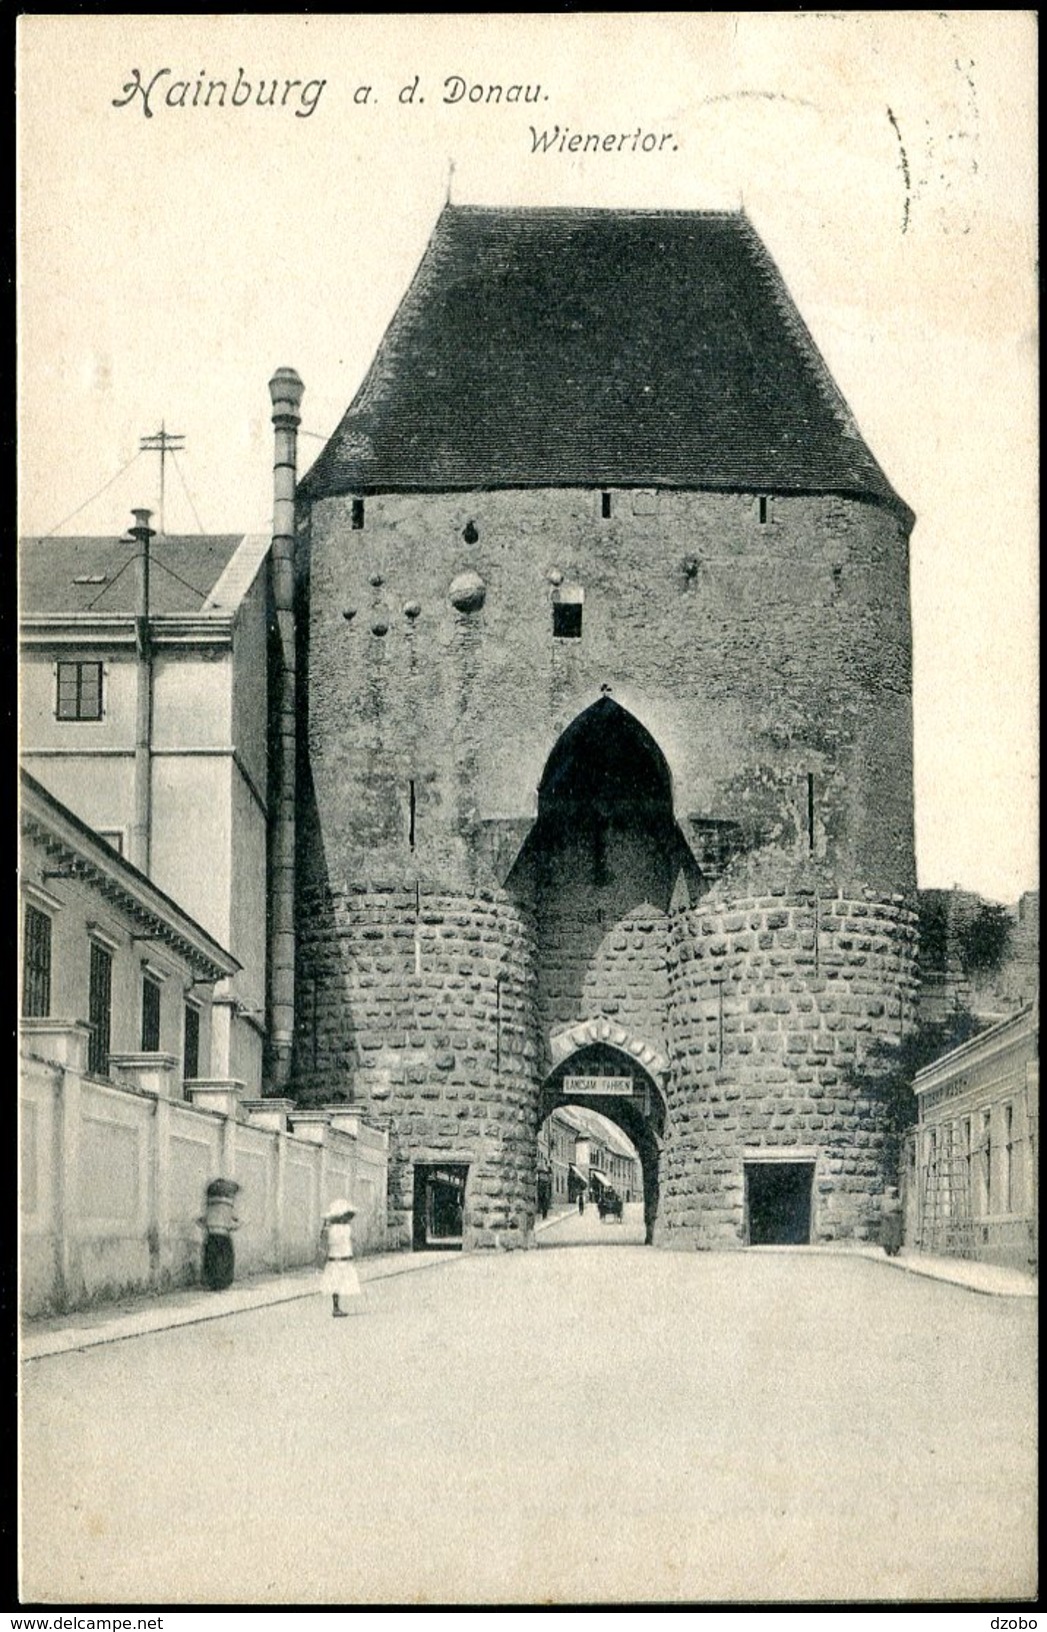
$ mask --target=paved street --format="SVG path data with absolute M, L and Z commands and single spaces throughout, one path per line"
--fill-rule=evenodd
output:
M 558 1216 L 551 1212 L 547 1222 L 536 1238 L 539 1247 L 578 1245 L 604 1245 L 609 1246 L 644 1245 L 644 1230 L 642 1202 L 626 1204 L 622 1221 L 601 1221 L 595 1205 L 587 1203 L 584 1214 L 579 1214 L 576 1207 L 560 1212 Z
M 27 1363 L 24 1375 L 24 1595 L 58 1603 L 307 1603 L 1020 1597 L 1034 1591 L 1034 1301 L 989 1297 L 908 1275 L 866 1258 L 787 1250 L 718 1255 L 665 1253 L 627 1243 L 635 1224 L 605 1225 L 588 1216 L 544 1230 L 541 1252 L 455 1257 L 370 1285 L 354 1318 L 333 1322 L 320 1296 Z M 557 1251 L 555 1238 L 599 1230 L 598 1244 Z

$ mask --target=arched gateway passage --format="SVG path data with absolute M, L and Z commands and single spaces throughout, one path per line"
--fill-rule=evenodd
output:
M 645 1241 L 651 1244 L 658 1207 L 659 1159 L 665 1127 L 665 1097 L 656 1079 L 641 1062 L 637 1053 L 606 1042 L 593 1042 L 575 1049 L 551 1071 L 543 1085 L 539 1101 L 538 1126 L 556 1109 L 577 1104 L 600 1114 L 620 1128 L 634 1145 L 640 1160 L 643 1177 Z
M 663 1086 L 669 1064 L 663 1052 L 668 1022 L 667 932 L 670 904 L 701 894 L 701 873 L 675 820 L 670 769 L 662 751 L 645 726 L 607 695 L 570 722 L 553 747 L 539 783 L 537 820 L 506 883 L 527 908 L 534 927 L 535 1009 L 541 1035 L 550 1040 L 547 1074 L 540 1093 L 536 1127 L 558 1106 L 581 1105 L 603 1114 L 632 1140 L 642 1165 L 646 1240 L 652 1241 L 658 1206 L 659 1160 L 666 1116 Z

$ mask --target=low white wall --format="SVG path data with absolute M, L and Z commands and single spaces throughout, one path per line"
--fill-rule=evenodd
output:
M 21 1078 L 21 1299 L 24 1314 L 33 1315 L 70 1310 L 137 1292 L 192 1284 L 199 1279 L 204 1234 L 199 1227 L 209 1181 L 220 1176 L 237 1179 L 236 1276 L 298 1267 L 315 1261 L 323 1209 L 337 1195 L 350 1195 L 360 1208 L 353 1240 L 362 1254 L 385 1248 L 387 1140 L 384 1134 L 358 1124 L 353 1133 L 326 1126 L 310 1139 L 265 1128 L 134 1088 L 103 1083 L 42 1059 L 23 1056 Z

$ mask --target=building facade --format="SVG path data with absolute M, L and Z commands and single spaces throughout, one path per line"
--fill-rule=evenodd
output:
M 921 1251 L 951 1254 L 1036 1272 L 1038 1264 L 1038 1001 L 993 1026 L 918 1072 L 913 1084 L 919 1108 L 919 1123 L 907 1142 L 903 1186 L 908 1239 Z
M 34 777 L 230 949 L 239 967 L 215 992 L 212 1043 L 214 1075 L 242 1081 L 250 1094 L 261 1092 L 266 1024 L 268 768 L 268 536 L 153 536 L 146 523 L 124 538 L 22 539 L 20 549 L 21 761 Z
M 102 1080 L 125 1080 L 169 1098 L 187 1098 L 186 1084 L 213 1078 L 213 989 L 237 972 L 237 961 L 195 921 L 27 773 L 21 773 L 21 960 L 20 1027 L 23 1052 L 67 1062 Z
M 617 1129 L 572 1106 L 553 1110 L 539 1129 L 537 1145 L 539 1182 L 547 1175 L 549 1204 L 560 1209 L 576 1202 L 579 1191 L 595 1201 L 602 1187 L 612 1189 L 626 1202 L 642 1200 L 642 1173 L 636 1153 Z
M 67 1311 L 142 1291 L 162 1291 L 199 1280 L 204 1206 L 209 1180 L 221 1176 L 238 1183 L 236 1257 L 239 1274 L 313 1264 L 323 1209 L 334 1196 L 352 1194 L 357 1204 L 355 1249 L 374 1252 L 385 1247 L 387 1138 L 343 1105 L 302 1112 L 280 1097 L 244 1098 L 243 1083 L 216 1074 L 214 991 L 238 973 L 238 962 L 170 897 L 24 771 L 20 789 L 21 974 L 19 1040 L 20 1303 L 27 1316 Z
M 764 246 L 743 214 L 447 208 L 360 392 L 298 491 L 293 526 L 297 707 L 293 1094 L 321 1100 L 346 1092 L 389 1132 L 391 1238 L 410 1243 L 424 1173 L 449 1162 L 462 1177 L 460 1223 L 465 1246 L 526 1244 L 534 1227 L 537 1129 L 580 1077 L 608 1083 L 585 1103 L 618 1124 L 640 1154 L 649 1239 L 668 1246 L 735 1247 L 753 1239 L 830 1240 L 876 1233 L 882 1192 L 882 1110 L 859 1071 L 867 1048 L 896 1043 L 913 1019 L 915 933 L 908 541 L 913 519 L 868 450 Z M 286 370 L 273 384 L 284 469 L 302 387 Z

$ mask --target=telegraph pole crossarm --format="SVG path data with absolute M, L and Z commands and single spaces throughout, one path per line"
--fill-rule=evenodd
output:
M 158 532 L 163 535 L 165 531 L 164 497 L 165 493 L 165 462 L 167 454 L 183 450 L 185 441 L 183 433 L 167 433 L 164 421 L 158 431 L 140 438 L 140 452 L 155 451 L 160 455 L 159 520 Z

